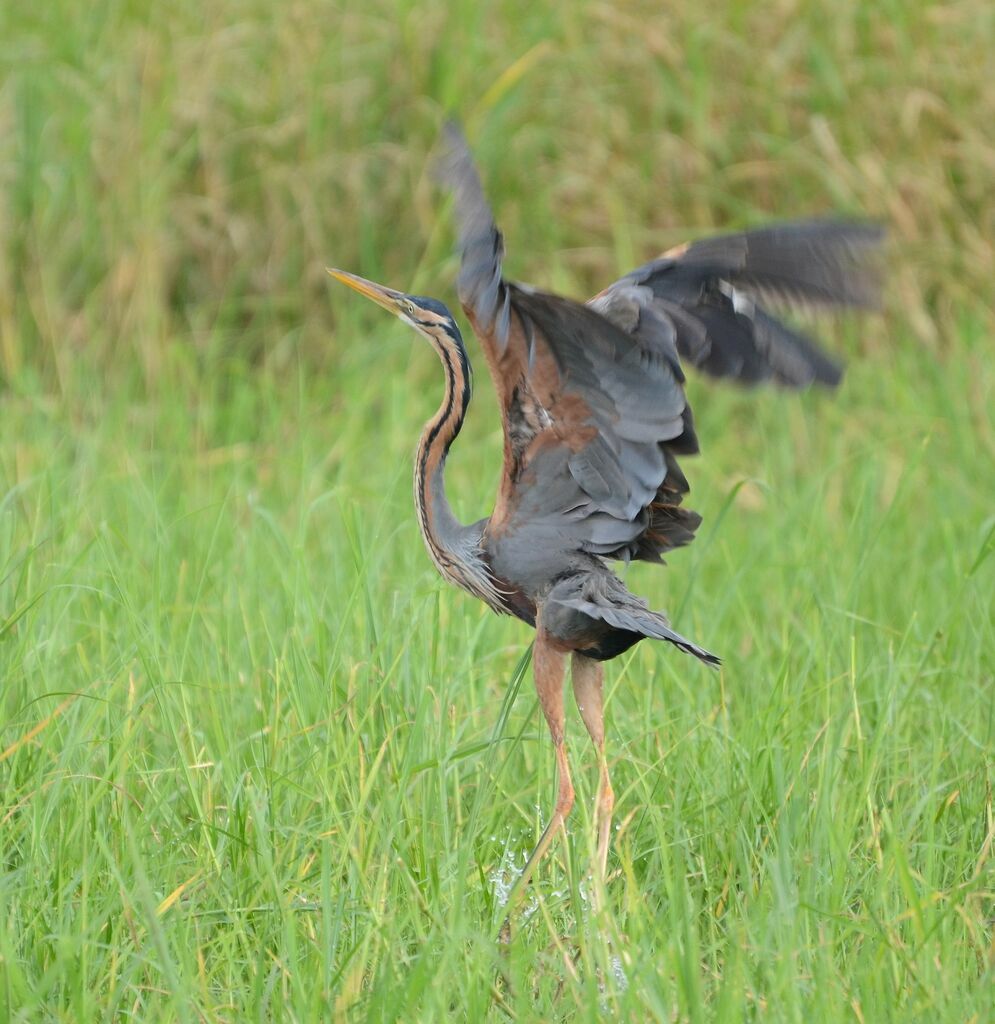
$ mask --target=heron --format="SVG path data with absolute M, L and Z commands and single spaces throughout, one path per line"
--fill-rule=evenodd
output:
M 457 285 L 458 298 L 483 351 L 498 397 L 503 427 L 503 462 L 492 515 L 469 525 L 457 520 L 446 494 L 445 466 L 471 402 L 471 363 L 456 319 L 442 301 L 389 288 L 341 269 L 328 269 L 331 276 L 400 318 L 432 345 L 445 373 L 441 405 L 422 430 L 413 463 L 416 516 L 429 556 L 444 579 L 483 601 L 495 612 L 513 616 L 536 629 L 532 659 L 535 690 L 552 739 L 558 779 L 553 811 L 516 884 L 526 884 L 571 810 L 575 796 L 567 757 L 564 694 L 568 660 L 574 698 L 597 755 L 599 778 L 594 807 L 594 869 L 604 881 L 615 801 L 606 752 L 602 665 L 644 639 L 661 640 L 713 667 L 721 659 L 673 629 L 667 617 L 630 592 L 608 562 L 662 562 L 662 555 L 691 542 L 702 518 L 683 504 L 690 487 L 677 459 L 699 451 L 682 365 L 743 382 L 769 381 L 791 388 L 839 384 L 842 365 L 809 338 L 767 311 L 781 307 L 870 307 L 877 301 L 877 278 L 869 257 L 882 236 L 879 226 L 859 221 L 812 220 L 705 239 L 680 246 L 628 273 L 585 303 L 509 281 L 502 272 L 504 246 L 463 133 L 452 123 L 444 129 L 440 177 L 453 196 L 461 261 Z

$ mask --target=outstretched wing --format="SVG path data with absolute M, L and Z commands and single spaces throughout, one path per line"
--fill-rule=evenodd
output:
M 513 536 L 523 558 L 562 567 L 564 553 L 586 553 L 608 557 L 658 560 L 662 550 L 689 542 L 700 518 L 679 506 L 688 486 L 675 457 L 698 449 L 683 386 L 684 380 L 672 337 L 629 334 L 586 305 L 505 282 L 501 269 L 503 247 L 465 141 L 456 127 L 447 128 L 448 154 L 442 170 L 453 192 L 462 260 L 458 283 L 459 298 L 480 340 L 495 384 L 504 421 L 505 457 L 500 492 L 487 532 L 496 548 Z
M 872 258 L 884 232 L 875 224 L 813 220 L 698 241 L 672 251 L 626 275 L 589 301 L 589 305 L 635 338 L 664 338 L 675 345 L 683 360 L 713 376 L 756 382 L 771 379 L 786 386 L 803 387 L 814 382 L 835 386 L 842 376 L 841 365 L 811 340 L 770 315 L 762 306 L 873 307 L 878 299 L 879 282 Z

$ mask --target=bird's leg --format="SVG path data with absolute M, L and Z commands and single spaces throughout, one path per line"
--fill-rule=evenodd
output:
M 558 788 L 556 803 L 550 820 L 511 890 L 505 903 L 506 914 L 499 933 L 499 941 L 506 946 L 511 940 L 511 917 L 518 899 L 530 881 L 532 873 L 572 808 L 574 796 L 565 747 L 565 714 L 563 696 L 566 655 L 555 648 L 541 626 L 537 623 L 537 635 L 533 650 L 533 671 L 535 684 L 541 707 L 552 737 L 557 766 Z
M 546 851 L 556 832 L 563 824 L 573 805 L 574 795 L 565 746 L 565 716 L 563 694 L 565 671 L 565 654 L 555 649 L 540 626 L 538 630 L 533 655 L 534 680 L 540 704 L 553 740 L 558 776 L 558 793 L 552 816 L 523 870 L 519 883 L 523 886 L 527 884 L 533 870 Z
M 572 680 L 574 693 L 581 716 L 596 748 L 599 762 L 599 787 L 595 805 L 595 825 L 598 837 L 597 852 L 597 862 L 600 880 L 604 880 L 609 844 L 614 797 L 605 755 L 605 740 L 603 698 L 603 664 L 574 651 L 572 658 Z

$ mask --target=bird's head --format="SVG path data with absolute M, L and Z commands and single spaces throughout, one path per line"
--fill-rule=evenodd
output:
M 444 304 L 433 298 L 406 294 L 338 269 L 328 268 L 327 272 L 334 278 L 373 301 L 396 316 L 433 341 L 440 342 L 444 334 L 450 341 L 459 336 L 454 319 Z

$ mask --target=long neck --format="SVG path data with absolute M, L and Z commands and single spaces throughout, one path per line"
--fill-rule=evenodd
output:
M 437 413 L 425 425 L 416 451 L 414 491 L 419 524 L 431 557 L 444 577 L 460 586 L 466 585 L 458 560 L 461 537 L 465 535 L 465 528 L 455 517 L 446 496 L 444 482 L 445 463 L 449 448 L 461 429 L 471 397 L 471 368 L 459 333 L 454 324 L 447 331 L 440 330 L 431 340 L 439 355 L 445 371 L 445 394 Z

